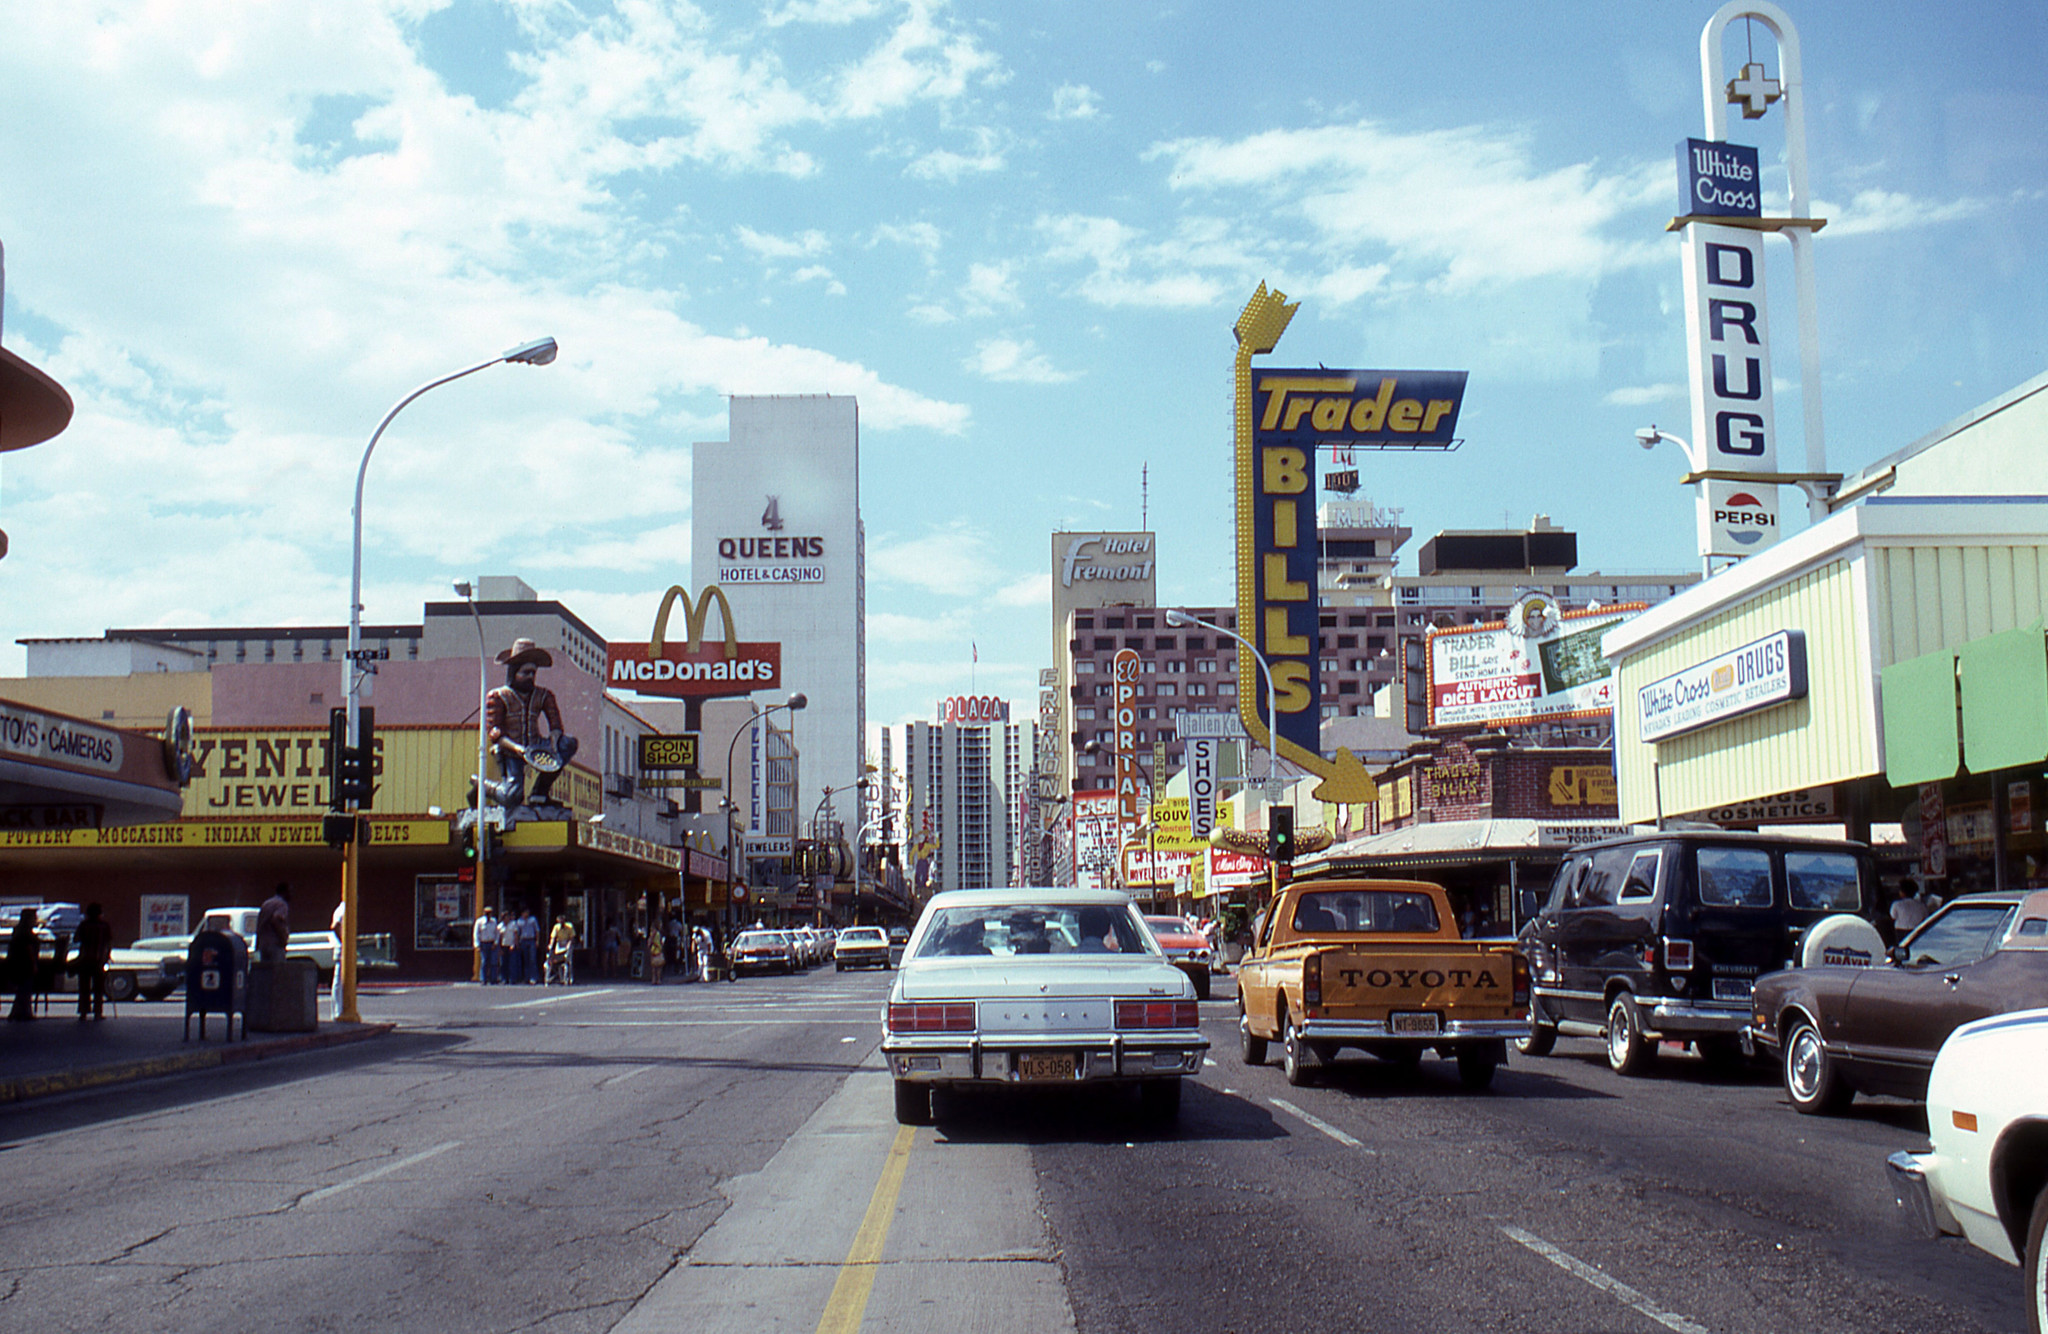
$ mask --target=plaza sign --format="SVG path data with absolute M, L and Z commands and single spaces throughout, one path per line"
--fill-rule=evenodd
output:
M 1806 696 L 1809 687 L 1804 632 L 1786 629 L 1641 687 L 1638 693 L 1639 730 L 1642 741 L 1655 742 Z

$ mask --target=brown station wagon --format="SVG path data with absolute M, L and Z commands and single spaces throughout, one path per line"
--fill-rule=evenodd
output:
M 1781 1061 L 1787 1091 L 1796 1110 L 1810 1114 L 1838 1112 L 1859 1092 L 1924 1099 L 1932 1063 L 1944 1040 L 1961 1024 L 1994 1015 L 2048 1006 L 2048 891 L 1971 894 L 1951 901 L 1892 950 L 1889 962 L 1872 967 L 1824 966 L 1776 972 L 1759 979 L 1753 991 L 1748 1043 Z

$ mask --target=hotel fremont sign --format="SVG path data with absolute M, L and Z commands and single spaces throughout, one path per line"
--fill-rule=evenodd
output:
M 662 599 L 648 643 L 614 643 L 609 650 L 606 675 L 607 686 L 644 695 L 687 698 L 741 695 L 781 685 L 781 643 L 740 642 L 735 629 L 732 611 L 722 590 L 715 584 L 706 587 L 693 604 L 684 588 L 672 585 Z M 680 645 L 667 641 L 666 633 L 672 608 L 679 598 L 683 602 L 687 639 Z M 714 600 L 722 614 L 723 641 L 704 641 L 704 622 Z

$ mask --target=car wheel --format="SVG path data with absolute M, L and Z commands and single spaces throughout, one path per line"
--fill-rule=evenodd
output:
M 1312 1084 L 1315 1056 L 1306 1040 L 1301 1037 L 1298 1027 L 1291 1016 L 1282 1016 L 1282 1067 L 1286 1080 L 1291 1086 L 1304 1087 Z
M 2026 1239 L 2024 1259 L 2030 1334 L 2048 1334 L 2048 1238 L 2043 1237 L 2048 1231 L 2048 1186 L 2044 1186 L 2034 1201 Z
M 1615 1072 L 1626 1076 L 1643 1074 L 1655 1059 L 1657 1047 L 1644 1035 L 1633 999 L 1625 992 L 1615 997 L 1609 1011 L 1605 1037 L 1608 1062 Z
M 899 1079 L 894 1082 L 894 1111 L 897 1124 L 909 1126 L 925 1126 L 933 1123 L 932 1091 L 929 1085 Z
M 1268 1040 L 1253 1033 L 1248 1016 L 1240 1002 L 1238 1021 L 1240 1040 L 1240 1057 L 1245 1064 L 1253 1066 L 1265 1065 L 1268 1058 Z
M 109 973 L 105 980 L 106 999 L 117 1003 L 133 1000 L 138 992 L 137 982 L 132 973 Z
M 1182 1081 L 1178 1078 L 1149 1080 L 1139 1084 L 1139 1104 L 1142 1118 L 1155 1125 L 1170 1125 L 1177 1121 L 1181 1105 Z
M 1200 1001 L 1206 1001 L 1210 999 L 1211 993 L 1211 984 L 1208 974 L 1205 972 L 1193 978 L 1196 998 Z
M 1515 1039 L 1514 1048 L 1520 1055 L 1537 1057 L 1546 1056 L 1553 1050 L 1558 1034 L 1555 1023 L 1545 1023 L 1540 1008 L 1532 1004 L 1530 1012 L 1531 1030 L 1528 1036 Z
M 1838 1067 L 1828 1053 L 1812 1020 L 1801 1017 L 1795 1024 L 1784 1048 L 1784 1085 L 1795 1110 L 1808 1115 L 1830 1115 L 1844 1110 L 1853 1098 L 1854 1092 L 1841 1077 Z
M 1491 1085 L 1498 1062 L 1493 1052 L 1488 1050 L 1460 1049 L 1456 1057 L 1460 1083 L 1468 1091 L 1483 1091 Z

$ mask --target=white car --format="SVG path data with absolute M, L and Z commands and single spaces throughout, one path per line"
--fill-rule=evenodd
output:
M 331 982 L 341 950 L 339 938 L 333 931 L 322 930 L 309 932 L 294 931 L 289 934 L 287 957 L 308 959 L 316 965 L 323 983 Z M 250 948 L 253 959 L 256 925 L 261 909 L 255 907 L 210 908 L 201 915 L 198 931 L 227 931 L 240 937 Z M 149 937 L 136 941 L 133 952 L 166 956 L 165 969 L 182 974 L 182 964 L 193 938 L 192 934 L 171 937 Z
M 2023 1266 L 2031 1334 L 2048 1334 L 2048 1152 L 2048 1008 L 1986 1018 L 1960 1027 L 1945 1041 L 1933 1066 L 1927 1098 L 1930 1152 L 1892 1154 L 1887 1165 L 1898 1204 L 1923 1236 L 1960 1235 L 1997 1258 Z M 2048 920 L 2021 923 L 2048 938 Z
M 929 1124 L 933 1116 L 932 1091 L 948 1087 L 1000 1088 L 1135 1084 L 1143 1111 L 1161 1123 L 1178 1117 L 1182 1078 L 1197 1073 L 1209 1044 L 1201 1033 L 1193 983 L 1165 957 L 1125 894 L 1051 887 L 943 892 L 930 900 L 910 940 L 885 1011 L 882 1049 L 894 1079 L 896 1120 L 903 1125 Z

